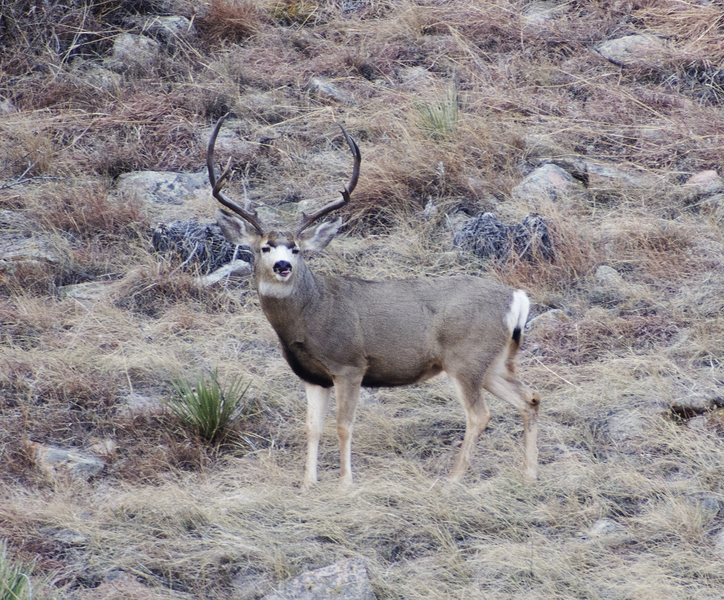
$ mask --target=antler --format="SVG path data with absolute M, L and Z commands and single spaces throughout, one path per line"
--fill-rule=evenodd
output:
M 214 148 L 218 134 L 223 123 L 229 115 L 228 113 L 222 117 L 218 121 L 210 139 L 207 152 L 207 167 L 213 195 L 219 202 L 245 220 L 256 229 L 260 236 L 264 234 L 263 228 L 258 218 L 256 211 L 250 212 L 244 209 L 234 202 L 225 197 L 221 192 L 222 187 L 231 174 L 230 164 L 231 162 L 231 156 L 218 180 L 216 177 L 213 162 L 214 152 Z
M 350 197 L 357 184 L 359 176 L 361 159 L 361 154 L 357 145 L 341 124 L 339 125 L 351 150 L 354 157 L 354 165 L 351 180 L 344 190 L 341 191 L 342 199 L 332 202 L 315 213 L 309 216 L 302 212 L 303 220 L 296 234 L 298 235 L 316 221 L 326 215 L 342 207 L 350 201 Z

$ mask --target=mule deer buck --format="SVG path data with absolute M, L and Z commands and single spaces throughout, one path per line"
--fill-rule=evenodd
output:
M 342 133 L 354 156 L 353 176 L 339 199 L 304 217 L 295 230 L 267 230 L 254 211 L 243 208 L 224 196 L 221 190 L 230 173 L 229 163 L 217 179 L 213 164 L 215 143 L 225 116 L 217 124 L 208 144 L 207 166 L 214 197 L 235 215 L 219 208 L 217 222 L 231 244 L 250 246 L 254 254 L 254 277 L 263 312 L 278 335 L 284 357 L 296 375 L 305 382 L 308 402 L 306 424 L 308 444 L 304 488 L 317 482 L 318 445 L 332 388 L 336 392 L 342 485 L 352 483 L 351 436 L 361 386 L 378 387 L 410 385 L 446 371 L 466 414 L 466 432 L 449 478 L 453 482 L 459 482 L 469 464 L 476 442 L 491 418 L 483 396 L 483 388 L 515 406 L 522 415 L 525 476 L 535 480 L 537 473 L 537 420 L 540 396 L 515 379 L 514 362 L 529 309 L 529 300 L 525 293 L 484 278 L 464 276 L 394 281 L 368 281 L 347 277 L 328 277 L 314 274 L 303 260 L 303 251 L 324 249 L 340 228 L 343 219 L 311 226 L 325 216 L 347 204 L 358 180 L 361 158 L 358 146 L 342 127 Z

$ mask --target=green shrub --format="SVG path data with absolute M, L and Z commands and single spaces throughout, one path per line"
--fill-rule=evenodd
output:
M 20 600 L 32 597 L 32 589 L 28 575 L 23 571 L 28 570 L 23 566 L 13 564 L 7 555 L 7 543 L 3 540 L 0 544 L 0 600 Z
M 218 380 L 218 368 L 211 373 L 211 382 L 207 384 L 206 378 L 202 375 L 193 383 L 181 378 L 173 383 L 176 395 L 167 401 L 167 405 L 174 414 L 185 424 L 193 429 L 203 438 L 210 442 L 217 442 L 225 437 L 233 421 L 240 416 L 247 404 L 244 398 L 249 385 L 244 386 L 240 378 L 234 378 L 227 388 L 223 388 Z
M 440 140 L 451 134 L 456 132 L 458 119 L 459 103 L 457 89 L 454 85 L 447 92 L 443 98 L 434 103 L 425 103 L 417 106 L 419 127 L 428 135 L 433 139 Z

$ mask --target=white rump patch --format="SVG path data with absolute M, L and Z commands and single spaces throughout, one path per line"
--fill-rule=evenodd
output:
M 521 290 L 514 290 L 510 307 L 505 319 L 506 323 L 511 333 L 517 328 L 523 330 L 527 321 L 530 306 L 530 302 L 526 293 Z

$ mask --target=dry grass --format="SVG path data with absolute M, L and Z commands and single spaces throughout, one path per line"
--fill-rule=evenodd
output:
M 36 598 L 258 598 L 295 574 L 351 556 L 366 559 L 377 598 L 719 599 L 723 585 L 724 559 L 714 537 L 724 526 L 724 449 L 721 410 L 703 408 L 693 420 L 672 418 L 669 405 L 699 396 L 721 403 L 724 387 L 724 232 L 676 187 L 696 171 L 722 168 L 722 7 L 693 1 L 546 4 L 553 19 L 538 21 L 533 3 L 504 0 L 489 2 L 348 2 L 145 0 L 38 4 L 0 1 L 0 101 L 13 108 L 0 114 L 0 201 L 2 236 L 45 239 L 58 259 L 0 268 L 0 534 L 15 561 L 36 561 Z M 320 450 L 321 483 L 308 495 L 299 490 L 305 454 L 303 387 L 286 365 L 247 281 L 231 280 L 226 288 L 199 290 L 191 273 L 149 252 L 152 224 L 142 205 L 118 203 L 114 178 L 132 170 L 198 171 L 203 168 L 207 127 L 229 109 L 238 116 L 235 127 L 250 144 L 230 183 L 230 196 L 246 178 L 251 200 L 292 212 L 290 201 L 325 202 L 348 180 L 351 160 L 334 120 L 343 123 L 363 149 L 362 174 L 343 234 L 310 263 L 320 272 L 386 279 L 464 272 L 487 275 L 530 291 L 534 316 L 556 307 L 563 315 L 536 323 L 524 343 L 519 373 L 543 393 L 540 440 L 541 480 L 528 486 L 521 477 L 520 418 L 493 398 L 493 418 L 462 487 L 441 489 L 463 435 L 464 419 L 444 378 L 409 388 L 365 392 L 359 411 L 353 453 L 357 485 L 349 492 L 337 491 L 338 452 L 333 418 L 328 417 Z M 160 403 L 178 377 L 191 379 L 214 370 L 249 381 L 250 412 L 220 445 L 211 446 L 185 429 Z M 509 224 L 537 211 L 556 227 L 555 258 L 493 264 L 456 252 L 451 246 L 453 220 L 491 210 Z M 145 74 L 122 73 L 116 86 L 104 87 L 84 74 L 101 65 L 121 31 L 141 32 L 143 19 L 165 12 L 192 17 L 199 35 L 178 42 Z M 513 199 L 512 189 L 533 167 L 550 160 L 574 169 L 588 186 L 554 203 Z M 637 32 L 663 37 L 668 48 L 656 68 L 620 68 L 594 53 L 596 43 Z M 106 467 L 89 482 L 47 472 L 30 443 L 60 446 L 101 457 Z M 615 166 L 652 179 L 635 187 L 581 171 L 581 160 Z M 616 269 L 621 280 L 604 285 L 595 274 L 602 264 Z M 322 76 L 338 88 L 339 96 L 320 93 L 310 81 Z M 95 286 L 90 296 L 68 293 L 77 282 Z M 595 532 L 603 519 L 613 522 L 611 534 Z M 438 213 L 422 214 L 431 202 Z

